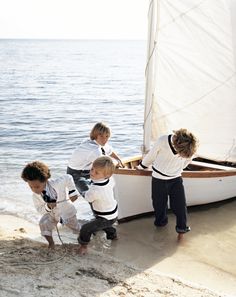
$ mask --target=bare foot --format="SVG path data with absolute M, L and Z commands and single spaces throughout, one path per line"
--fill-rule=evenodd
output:
M 79 248 L 79 253 L 80 255 L 84 255 L 87 254 L 88 250 L 87 245 L 81 245 Z
M 53 250 L 55 249 L 55 244 L 54 243 L 51 243 L 48 245 L 48 249 Z
M 179 233 L 177 237 L 177 241 L 179 242 L 183 240 L 184 237 L 184 233 Z

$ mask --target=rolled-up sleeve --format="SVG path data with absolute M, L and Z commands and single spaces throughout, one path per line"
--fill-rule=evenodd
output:
M 72 176 L 68 174 L 67 174 L 65 178 L 66 186 L 68 189 L 68 193 L 69 197 L 72 197 L 76 195 L 78 196 L 79 194 L 75 186 L 75 184 Z

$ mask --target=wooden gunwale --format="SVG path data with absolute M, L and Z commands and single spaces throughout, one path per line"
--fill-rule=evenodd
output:
M 196 161 L 192 161 L 189 166 L 189 168 L 185 170 L 181 175 L 185 178 L 218 178 L 216 177 L 222 178 L 220 177 L 235 176 L 236 174 L 236 168 L 227 166 L 224 166 L 216 164 L 207 163 Z M 123 164 L 124 164 L 126 168 L 120 168 L 116 169 L 115 174 L 125 175 L 142 176 L 151 176 L 152 172 L 153 171 L 149 169 L 147 170 L 139 170 L 133 169 L 139 164 L 139 160 L 141 160 L 141 156 L 133 156 L 135 157 L 128 158 L 125 160 L 123 160 Z
M 208 170 L 200 171 L 202 170 L 194 171 L 184 171 L 181 175 L 185 178 L 211 178 L 220 177 L 235 176 L 236 174 L 236 168 L 235 170 L 229 171 L 212 170 Z M 127 168 L 118 168 L 120 169 L 116 169 L 115 174 L 125 175 L 142 176 L 151 176 L 152 172 L 151 170 L 139 170 Z

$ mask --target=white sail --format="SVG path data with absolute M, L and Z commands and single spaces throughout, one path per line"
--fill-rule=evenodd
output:
M 236 162 L 236 36 L 236 1 L 230 0 L 151 0 L 149 12 L 149 37 L 146 91 L 146 106 L 144 122 L 144 146 L 146 150 L 150 147 L 151 133 L 154 140 L 160 135 L 181 128 L 186 128 L 194 133 L 199 140 L 199 147 L 198 154 L 202 157 L 219 161 L 225 161 Z
M 230 162 L 236 162 L 236 33 L 236 0 L 151 0 L 148 15 L 149 27 L 147 53 L 146 83 L 143 151 L 144 155 L 149 149 L 152 141 L 162 134 L 170 133 L 180 128 L 186 128 L 194 133 L 199 140 L 198 155 L 204 158 L 219 161 L 214 164 L 205 160 L 191 162 L 189 168 L 182 173 L 183 181 L 185 186 L 186 200 L 188 206 L 206 204 L 235 197 L 236 193 L 236 168 Z M 152 169 L 136 170 L 136 166 L 140 162 L 141 156 L 134 156 L 124 160 L 125 168 L 117 169 L 114 176 L 116 183 L 116 196 L 119 206 L 119 220 L 126 220 L 153 211 L 151 197 Z M 228 161 L 229 163 L 222 165 L 220 161 Z

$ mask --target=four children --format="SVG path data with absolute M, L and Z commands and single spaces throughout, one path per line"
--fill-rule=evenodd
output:
M 85 141 L 78 147 L 72 155 L 67 170 L 67 174 L 55 180 L 51 179 L 50 169 L 44 163 L 37 161 L 27 164 L 23 170 L 21 177 L 27 182 L 34 194 L 33 200 L 36 208 L 42 215 L 39 224 L 41 233 L 49 243 L 49 248 L 54 248 L 54 244 L 52 233 L 58 222 L 67 225 L 75 233 L 79 235 L 78 240 L 80 244 L 79 253 L 86 254 L 88 245 L 92 234 L 96 234 L 97 231 L 103 230 L 106 234 L 107 239 L 113 240 L 117 238 L 117 232 L 113 225 L 116 221 L 118 216 L 118 206 L 114 196 L 114 181 L 112 177 L 115 167 L 112 159 L 107 154 L 117 160 L 119 164 L 123 167 L 121 160 L 107 143 L 110 136 L 110 129 L 102 123 L 97 123 L 93 128 L 90 134 L 90 140 Z M 146 169 L 152 163 L 152 198 L 155 215 L 155 226 L 160 227 L 164 226 L 168 223 L 167 212 L 167 204 L 169 195 L 171 208 L 176 217 L 176 230 L 179 239 L 191 229 L 187 225 L 187 212 L 185 194 L 181 174 L 183 170 L 191 161 L 197 147 L 197 141 L 194 135 L 185 129 L 181 129 L 170 135 L 164 135 L 159 138 L 152 148 L 137 167 L 138 170 Z M 89 202 L 95 217 L 94 219 L 84 224 L 81 228 L 76 217 L 76 209 L 72 203 L 78 198 L 77 188 L 85 200 Z

